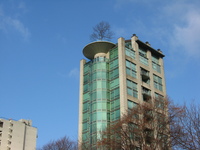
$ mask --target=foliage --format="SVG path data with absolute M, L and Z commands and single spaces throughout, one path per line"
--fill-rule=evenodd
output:
M 90 39 L 93 41 L 98 40 L 102 40 L 100 41 L 105 40 L 111 40 L 113 38 L 114 34 L 110 29 L 111 28 L 109 23 L 105 22 L 106 21 L 102 21 L 99 23 L 94 27 L 93 28 L 93 32 L 90 36 Z

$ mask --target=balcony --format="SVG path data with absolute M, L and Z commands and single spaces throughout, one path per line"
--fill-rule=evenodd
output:
M 147 102 L 151 99 L 151 91 L 147 89 L 143 88 L 142 90 L 143 100 Z
M 142 81 L 146 82 L 146 81 L 150 79 L 149 74 L 149 72 L 144 70 L 141 70 Z

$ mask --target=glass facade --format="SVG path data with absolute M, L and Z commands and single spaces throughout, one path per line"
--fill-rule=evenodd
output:
M 107 127 L 107 124 L 109 116 L 109 112 L 107 108 L 109 107 L 109 99 L 108 80 L 109 82 L 107 67 L 108 69 L 108 60 L 104 57 L 98 57 L 93 60 L 85 64 L 84 68 L 84 72 L 83 99 L 83 121 L 82 119 L 83 127 L 83 134 L 82 138 L 84 142 L 89 142 L 92 144 L 96 143 L 96 141 L 99 135 L 99 132 L 103 130 Z
M 119 88 L 119 80 L 118 57 L 118 49 L 116 48 L 110 51 L 110 59 L 106 59 L 105 57 L 98 57 L 88 62 L 84 65 L 83 90 L 83 116 L 82 125 L 83 123 L 82 132 L 82 139 L 84 143 L 90 143 L 94 150 L 96 146 L 96 142 L 100 137 L 100 132 L 106 128 L 110 121 L 114 121 L 120 118 L 120 111 Z
M 118 50 L 117 48 L 110 50 L 110 55 L 109 72 L 109 80 L 110 96 L 110 120 L 111 122 L 116 120 L 120 118 L 120 102 L 119 85 L 119 75 L 118 58 Z

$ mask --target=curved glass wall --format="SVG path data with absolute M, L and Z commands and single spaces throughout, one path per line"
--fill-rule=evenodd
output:
M 85 64 L 84 69 L 84 83 L 83 90 L 84 88 L 83 112 L 83 140 L 84 142 L 88 142 L 92 145 L 97 143 L 96 142 L 100 135 L 99 132 L 103 131 L 107 126 L 108 119 L 109 113 L 109 109 L 108 109 L 110 101 L 109 100 L 108 79 L 108 60 L 104 57 L 98 57 Z
M 98 57 L 88 62 L 84 65 L 83 98 L 83 118 L 82 122 L 83 124 L 82 135 L 82 139 L 84 143 L 89 144 L 91 149 L 96 149 L 96 143 L 100 136 L 100 132 L 104 130 L 109 124 L 109 123 L 114 121 L 120 118 L 120 111 L 119 88 L 119 78 L 118 55 L 118 48 L 113 48 L 115 49 L 110 50 L 110 54 L 109 59 L 102 57 Z

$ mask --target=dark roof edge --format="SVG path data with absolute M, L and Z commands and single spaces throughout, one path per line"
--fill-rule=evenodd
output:
M 160 52 L 157 50 L 156 50 L 150 46 L 138 39 L 139 40 L 136 40 L 137 43 L 143 47 L 151 51 L 153 52 L 151 53 L 153 53 L 160 56 L 161 57 L 165 57 L 165 55 Z

